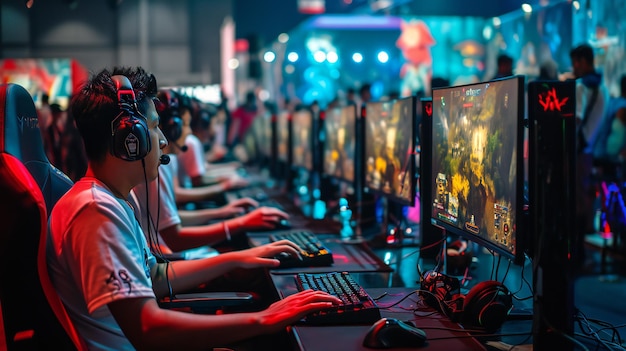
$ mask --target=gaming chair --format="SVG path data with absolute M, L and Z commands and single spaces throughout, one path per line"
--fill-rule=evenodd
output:
M 15 84 L 0 85 L 0 191 L 3 195 L 0 201 L 0 212 L 3 227 L 0 245 L 0 297 L 7 349 L 12 350 L 44 349 L 53 347 L 64 350 L 87 350 L 86 345 L 76 331 L 48 275 L 46 260 L 47 218 L 54 204 L 72 185 L 71 180 L 49 163 L 44 148 L 35 107 L 31 95 L 22 87 Z

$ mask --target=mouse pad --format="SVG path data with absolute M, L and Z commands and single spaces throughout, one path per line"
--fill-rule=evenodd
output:
M 306 273 L 322 273 L 339 271 L 360 272 L 391 272 L 394 270 L 377 257 L 366 244 L 362 243 L 353 244 L 349 244 L 341 242 L 337 235 L 329 234 L 319 234 L 315 234 L 332 253 L 334 262 L 332 266 L 310 267 L 306 267 Z M 264 233 L 247 233 L 251 246 L 258 246 L 269 242 L 269 235 L 276 232 L 268 232 Z M 304 268 L 294 267 L 296 268 L 273 269 L 271 274 L 292 274 L 302 272 Z
M 409 307 L 415 303 L 414 299 L 405 299 L 399 304 L 395 304 L 413 290 L 409 288 L 370 288 L 366 291 L 372 296 L 380 296 L 383 292 L 388 294 L 376 301 L 381 309 L 381 317 L 391 317 L 403 320 L 410 320 L 427 334 L 426 344 L 420 347 L 408 348 L 393 348 L 393 350 L 437 350 L 476 351 L 487 350 L 484 345 L 464 331 L 455 331 L 463 328 L 452 322 L 447 318 L 438 314 L 430 315 L 426 317 L 418 317 L 404 311 L 398 307 Z M 341 345 L 341 350 L 350 351 L 368 351 L 375 350 L 362 345 L 363 341 L 371 325 L 321 326 L 296 325 L 293 330 L 301 350 L 312 351 L 326 351 L 333 349 L 331 345 Z M 393 305 L 397 307 L 392 310 L 383 307 Z M 331 339 L 333 344 L 328 344 Z
M 332 349 L 332 345 L 341 345 L 341 350 L 347 351 L 358 350 L 369 351 L 373 350 L 362 345 L 364 338 L 371 326 L 296 326 L 293 329 L 301 350 L 312 351 L 327 351 Z M 427 341 L 425 345 L 420 347 L 406 348 L 392 348 L 397 351 L 406 350 L 431 350 L 478 351 L 487 349 L 475 339 L 467 336 L 467 332 L 460 332 L 429 328 L 450 328 L 459 329 L 459 326 L 447 320 L 443 319 L 429 317 L 420 319 L 415 321 L 416 326 L 424 330 L 427 336 Z

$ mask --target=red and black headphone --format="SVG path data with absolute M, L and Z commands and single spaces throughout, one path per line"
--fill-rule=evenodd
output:
M 168 89 L 160 90 L 157 96 L 159 102 L 157 105 L 157 109 L 160 119 L 160 126 L 162 131 L 168 140 L 173 143 L 177 141 L 182 135 L 183 122 L 179 115 L 179 102 L 174 92 Z
M 120 112 L 111 123 L 111 135 L 110 152 L 114 156 L 127 161 L 134 161 L 143 159 L 151 151 L 151 142 L 146 117 L 139 112 L 134 91 L 129 79 L 122 75 L 116 75 L 111 77 L 116 87 L 118 103 Z
M 462 324 L 466 328 L 484 330 L 490 332 L 499 329 L 506 319 L 513 307 L 513 300 L 511 292 L 499 281 L 490 280 L 481 282 L 470 289 L 466 295 L 462 295 L 459 291 L 459 282 L 457 278 L 451 277 L 435 271 L 431 271 L 424 274 L 422 281 L 422 289 L 431 293 L 422 293 L 425 303 L 438 310 L 455 322 Z

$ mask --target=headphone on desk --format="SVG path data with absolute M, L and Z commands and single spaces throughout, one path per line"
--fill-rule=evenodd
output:
M 127 161 L 134 161 L 143 159 L 151 150 L 151 142 L 146 117 L 139 112 L 134 91 L 129 79 L 122 75 L 116 75 L 111 77 L 116 87 L 117 98 L 120 112 L 111 123 L 111 136 L 110 152 L 114 156 Z
M 513 306 L 512 293 L 499 281 L 490 280 L 481 282 L 476 285 L 465 295 L 460 294 L 458 278 L 451 277 L 435 271 L 428 271 L 422 278 L 422 289 L 431 293 L 421 293 L 426 304 L 438 310 L 455 322 L 462 324 L 465 328 L 478 329 L 489 331 L 495 331 L 504 323 Z
M 170 142 L 175 143 L 182 135 L 183 122 L 179 114 L 179 102 L 173 91 L 168 89 L 159 91 L 157 97 L 159 101 L 156 108 L 160 118 L 160 126 L 163 133 Z

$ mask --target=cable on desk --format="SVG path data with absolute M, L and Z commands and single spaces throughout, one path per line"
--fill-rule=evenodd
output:
M 575 333 L 576 336 L 593 341 L 595 341 L 599 344 L 602 344 L 606 349 L 610 351 L 614 351 L 615 349 L 620 350 L 626 350 L 623 346 L 614 342 L 610 342 L 602 339 L 598 340 L 598 339 L 592 336 L 587 335 L 583 333 Z
M 586 317 L 582 311 L 577 310 L 577 315 L 576 313 L 575 318 L 581 330 L 586 337 L 592 337 L 596 341 L 602 345 L 609 350 L 613 350 L 608 343 L 617 344 L 621 350 L 625 350 L 621 345 L 622 341 L 620 336 L 616 329 L 608 328 L 613 330 L 613 334 L 611 335 L 605 332 L 607 335 L 611 336 L 611 341 L 607 341 L 601 338 L 598 334 L 599 331 L 594 329 L 591 325 L 591 323 Z M 600 324 L 609 325 L 605 322 L 600 321 L 599 325 Z
M 589 349 L 583 344 L 570 335 L 554 327 L 553 326 L 545 317 L 542 313 L 543 321 L 549 329 L 561 336 L 575 345 L 580 347 L 581 349 L 585 351 L 589 351 Z
M 514 298 L 519 301 L 527 300 L 533 297 L 534 295 L 532 287 L 529 282 L 528 282 L 524 276 L 524 271 L 526 260 L 528 257 L 525 253 L 524 255 L 525 259 L 521 266 L 521 279 L 520 286 L 518 290 L 512 293 L 513 298 Z M 516 296 L 522 289 L 524 283 L 527 285 L 531 293 L 530 296 L 524 297 L 525 298 L 520 298 Z

